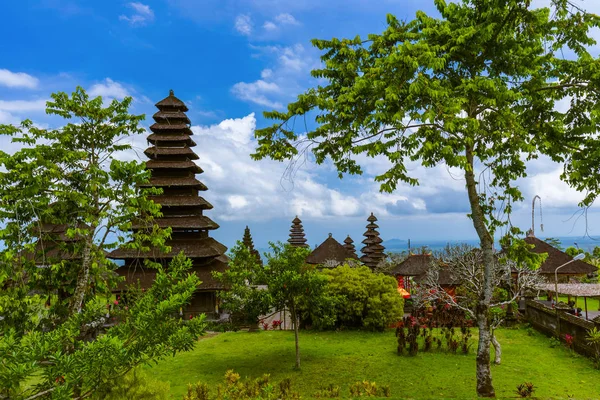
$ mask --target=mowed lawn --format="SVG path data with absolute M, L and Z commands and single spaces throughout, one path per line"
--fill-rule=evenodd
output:
M 381 385 L 390 384 L 393 398 L 475 398 L 475 342 L 469 355 L 449 354 L 444 352 L 420 353 L 415 357 L 396 355 L 395 333 L 391 330 L 384 333 L 370 333 L 353 331 L 337 332 L 316 332 L 304 331 L 300 333 L 302 367 L 300 371 L 294 370 L 294 332 L 275 331 L 224 333 L 201 339 L 194 350 L 163 361 L 148 371 L 157 379 L 170 382 L 172 398 L 181 399 L 188 384 L 200 381 L 215 385 L 221 382 L 226 370 L 233 369 L 244 377 L 256 378 L 264 373 L 271 374 L 272 382 L 278 383 L 283 378 L 290 377 L 294 390 L 299 390 L 303 398 L 310 398 L 320 386 L 331 384 L 340 385 L 342 397 L 349 397 L 349 385 L 355 381 L 369 380 Z M 591 361 L 581 356 L 572 354 L 564 347 L 550 348 L 550 339 L 536 332 L 530 337 L 525 329 L 501 329 L 496 334 L 503 347 L 502 365 L 492 367 L 494 384 L 499 397 L 517 397 L 515 391 L 517 384 L 531 381 L 537 388 L 534 396 L 538 398 L 600 398 L 600 371 L 594 369 Z

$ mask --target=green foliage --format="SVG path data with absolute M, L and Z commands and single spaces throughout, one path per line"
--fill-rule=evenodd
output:
M 170 232 L 154 226 L 153 219 L 160 215 L 159 206 L 147 197 L 158 193 L 156 189 L 145 189 L 149 176 L 144 164 L 136 161 L 120 161 L 123 151 L 132 148 L 121 139 L 145 131 L 139 125 L 145 116 L 128 114 L 132 99 L 114 100 L 105 106 L 101 98 L 90 99 L 82 88 L 69 95 L 57 92 L 47 104 L 47 113 L 66 118 L 65 126 L 55 129 L 43 129 L 26 120 L 19 127 L 0 125 L 0 135 L 10 136 L 19 149 L 12 154 L 0 151 L 0 307 L 0 395 L 17 400 L 32 397 L 60 399 L 87 396 L 110 387 L 131 369 L 192 348 L 204 328 L 204 317 L 183 321 L 175 317 L 179 308 L 186 305 L 200 282 L 197 276 L 190 272 L 191 261 L 179 254 L 168 267 L 153 262 L 147 265 L 156 269 L 155 283 L 147 291 L 131 288 L 126 301 L 107 309 L 107 302 L 120 279 L 114 272 L 116 265 L 105 257 L 108 251 L 119 245 L 142 252 L 152 247 L 158 250 L 168 250 L 164 244 Z M 134 222 L 140 226 L 134 234 L 125 234 Z
M 98 400 L 121 400 L 125 399 L 132 400 L 169 400 L 170 386 L 168 383 L 158 381 L 151 378 L 148 373 L 138 367 L 119 378 L 113 380 L 112 385 L 108 386 L 103 390 L 95 393 L 91 396 L 91 399 Z
M 598 327 L 594 327 L 588 331 L 586 338 L 586 342 L 591 346 L 594 352 L 594 357 L 593 355 L 594 362 L 596 369 L 600 369 L 600 331 L 596 328 Z
M 374 178 L 383 192 L 394 192 L 401 183 L 416 185 L 420 182 L 414 174 L 414 162 L 428 169 L 442 164 L 460 171 L 465 179 L 471 218 L 485 256 L 482 296 L 476 317 L 483 329 L 481 339 L 489 337 L 488 313 L 492 289 L 493 237 L 503 229 L 505 236 L 513 237 L 522 232 L 509 224 L 514 204 L 524 199 L 517 181 L 527 176 L 526 163 L 544 153 L 555 161 L 565 163 L 563 179 L 586 196 L 581 205 L 589 206 L 600 193 L 600 176 L 597 172 L 600 144 L 595 133 L 599 129 L 600 61 L 587 50 L 596 43 L 589 30 L 600 26 L 600 16 L 579 10 L 568 0 L 553 0 L 554 10 L 535 7 L 530 0 L 463 0 L 459 2 L 437 0 L 435 17 L 419 10 L 413 20 L 402 21 L 392 15 L 387 16 L 387 28 L 382 34 L 370 34 L 366 40 L 360 37 L 311 41 L 322 53 L 320 67 L 310 73 L 320 84 L 301 94 L 283 111 L 264 112 L 264 116 L 275 123 L 255 132 L 258 143 L 254 159 L 291 160 L 308 150 L 312 152 L 318 165 L 330 160 L 341 178 L 344 174 L 361 174 L 360 157 L 385 157 L 389 162 L 389 168 Z M 490 372 L 478 374 L 478 395 L 494 396 Z M 487 342 L 479 349 L 487 355 L 479 358 L 481 371 L 489 371 L 489 346 Z M 306 123 L 307 117 L 314 117 L 314 124 Z M 565 50 L 571 54 L 570 60 L 564 57 Z M 557 107 L 560 102 L 568 103 L 567 107 Z
M 277 243 L 270 243 L 271 251 L 267 256 L 267 263 L 265 267 L 265 281 L 276 309 L 288 309 L 291 315 L 295 331 L 296 345 L 296 368 L 300 368 L 300 359 L 298 334 L 300 313 L 302 309 L 322 309 L 325 302 L 324 291 L 327 284 L 327 278 L 318 272 L 314 266 L 305 263 L 306 258 L 310 253 L 310 248 L 296 247 L 279 242 Z
M 397 289 L 397 281 L 392 277 L 371 271 L 369 267 L 363 266 L 353 268 L 346 264 L 341 266 L 323 271 L 328 280 L 325 294 L 335 299 L 335 308 L 336 326 L 355 327 L 381 331 L 402 319 L 403 315 L 403 300 Z
M 31 331 L 19 336 L 12 329 L 0 338 L 0 391 L 14 399 L 24 399 L 35 393 L 50 390 L 54 399 L 70 396 L 75 392 L 89 394 L 105 390 L 113 386 L 114 380 L 138 365 L 157 361 L 178 352 L 191 350 L 204 330 L 204 315 L 187 321 L 175 317 L 178 309 L 188 303 L 199 282 L 198 276 L 189 273 L 192 261 L 179 254 L 167 269 L 159 268 L 154 283 L 150 289 L 131 293 L 128 299 L 128 306 L 114 311 L 115 325 L 107 328 L 104 333 L 99 332 L 105 323 L 106 306 L 103 300 L 98 299 L 92 303 L 87 303 L 82 312 L 70 317 L 56 329 L 47 332 Z M 31 376 L 40 375 L 40 382 L 34 388 L 23 385 Z
M 258 261 L 255 255 L 251 253 L 249 249 L 239 241 L 235 245 L 231 250 L 229 257 L 229 268 L 224 272 L 213 272 L 213 276 L 218 280 L 223 283 L 229 290 L 219 292 L 219 297 L 222 302 L 222 308 L 231 312 L 233 322 L 245 324 L 247 323 L 257 325 L 259 316 L 267 314 L 272 306 L 272 299 L 271 294 L 267 289 L 257 286 L 265 281 L 263 266 Z
M 183 396 L 183 400 L 207 400 L 211 399 L 220 400 L 250 400 L 254 399 L 269 400 L 273 400 L 277 399 L 284 400 L 294 400 L 300 398 L 299 394 L 291 390 L 291 381 L 287 379 L 282 380 L 277 387 L 270 383 L 270 374 L 265 374 L 258 379 L 242 381 L 240 375 L 232 370 L 228 370 L 225 374 L 224 380 L 224 384 L 218 384 L 216 391 L 216 396 L 210 397 L 210 390 L 208 385 L 200 382 L 194 385 L 188 385 L 187 394 Z

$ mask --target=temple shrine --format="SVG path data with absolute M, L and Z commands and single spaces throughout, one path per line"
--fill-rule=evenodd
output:
M 155 271 L 144 267 L 143 259 L 150 258 L 167 266 L 174 256 L 182 252 L 193 261 L 193 270 L 202 281 L 188 306 L 182 312 L 186 315 L 196 315 L 202 313 L 213 316 L 219 313 L 216 292 L 224 288 L 222 284 L 213 278 L 211 272 L 225 270 L 228 260 L 225 246 L 209 236 L 209 231 L 220 228 L 217 224 L 202 213 L 214 207 L 198 193 L 208 190 L 206 186 L 195 177 L 204 172 L 194 161 L 200 157 L 191 149 L 197 145 L 191 137 L 190 121 L 185 113 L 188 109 L 184 102 L 177 98 L 171 89 L 169 96 L 157 103 L 158 112 L 153 115 L 155 123 L 149 127 L 152 132 L 147 139 L 151 146 L 143 153 L 149 158 L 145 167 L 151 171 L 151 179 L 143 186 L 161 188 L 162 194 L 150 197 L 153 201 L 161 205 L 162 216 L 154 221 L 160 228 L 172 228 L 172 234 L 167 244 L 172 250 L 166 254 L 154 249 L 148 252 L 123 248 L 116 249 L 109 254 L 110 258 L 124 260 L 125 264 L 116 271 L 126 278 L 126 285 L 139 282 L 142 287 L 149 287 L 155 279 Z M 142 227 L 135 223 L 131 226 L 134 231 Z

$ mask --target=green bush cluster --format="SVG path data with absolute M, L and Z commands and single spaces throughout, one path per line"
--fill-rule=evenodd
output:
M 327 278 L 328 282 L 324 293 L 331 303 L 330 307 L 322 307 L 324 311 L 312 309 L 307 311 L 311 318 L 314 325 L 319 328 L 342 327 L 360 328 L 371 330 L 382 331 L 403 318 L 403 299 L 397 291 L 397 283 L 394 278 L 383 274 L 373 272 L 367 266 L 353 267 L 346 264 L 335 268 L 322 271 Z M 333 316 L 326 314 L 333 309 Z

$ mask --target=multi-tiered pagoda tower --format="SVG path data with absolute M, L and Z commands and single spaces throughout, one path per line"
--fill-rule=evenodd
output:
M 292 246 L 299 247 L 310 247 L 306 242 L 307 242 L 301 220 L 296 216 L 292 222 L 292 226 L 290 230 L 290 237 L 288 241 Z
M 367 230 L 364 234 L 366 238 L 361 242 L 366 245 L 360 250 L 364 255 L 360 258 L 361 262 L 371 268 L 375 268 L 385 257 L 384 251 L 385 247 L 381 244 L 383 240 L 379 237 L 379 233 L 377 230 L 378 226 L 376 223 L 377 219 L 372 212 L 371 214 L 366 220 L 370 223 L 366 226 Z
M 354 243 L 353 239 L 352 239 L 349 234 L 346 239 L 344 241 L 344 245 L 343 245 L 346 250 L 352 257 L 353 258 L 358 259 L 358 257 L 357 257 Z
M 263 265 L 262 260 L 260 256 L 260 253 L 256 250 L 254 246 L 253 241 L 250 230 L 248 226 L 245 227 L 244 233 L 242 242 L 243 244 L 257 260 L 260 265 Z
M 154 271 L 143 268 L 143 259 L 150 258 L 167 265 L 173 257 L 182 251 L 193 261 L 193 269 L 202 282 L 193 298 L 191 303 L 184 311 L 186 315 L 218 312 L 216 294 L 216 290 L 223 289 L 222 285 L 212 277 L 211 270 L 223 271 L 227 266 L 226 247 L 209 236 L 209 231 L 216 229 L 220 226 L 203 214 L 205 210 L 209 210 L 214 207 L 199 195 L 199 191 L 206 191 L 207 187 L 195 177 L 204 171 L 192 161 L 199 158 L 191 148 L 197 145 L 191 138 L 190 121 L 185 113 L 189 110 L 184 103 L 176 97 L 171 89 L 169 96 L 155 104 L 159 111 L 153 115 L 155 123 L 149 127 L 153 133 L 147 137 L 150 147 L 143 152 L 151 159 L 145 165 L 151 172 L 151 180 L 144 186 L 162 188 L 163 194 L 151 198 L 160 205 L 163 216 L 155 221 L 161 228 L 172 227 L 172 237 L 166 244 L 171 247 L 171 252 L 165 255 L 156 249 L 148 253 L 123 248 L 113 251 L 109 256 L 114 259 L 125 259 L 125 266 L 118 269 L 118 273 L 126 277 L 126 283 L 134 283 L 139 280 L 143 288 L 151 285 L 155 275 Z M 142 227 L 134 224 L 132 229 L 138 229 Z

